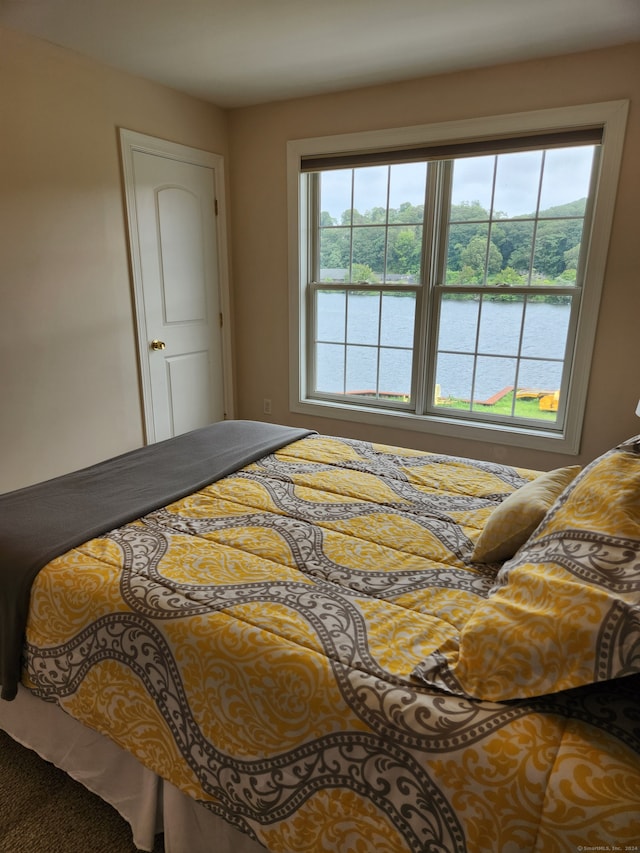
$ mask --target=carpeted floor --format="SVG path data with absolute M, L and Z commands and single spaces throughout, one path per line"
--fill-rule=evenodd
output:
M 114 809 L 57 768 L 41 759 L 38 755 L 16 743 L 5 733 L 0 730 L 0 853 L 135 853 L 129 826 Z M 157 836 L 153 853 L 163 853 L 162 838 Z

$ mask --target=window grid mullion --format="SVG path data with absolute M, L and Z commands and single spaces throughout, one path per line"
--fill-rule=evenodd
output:
M 484 301 L 484 297 L 483 294 L 480 298 L 476 323 L 476 327 L 473 354 L 473 363 L 471 384 L 469 410 L 473 412 L 474 406 L 475 394 L 477 373 L 479 344 L 480 330 L 482 318 L 482 313 Z
M 494 213 L 496 186 L 497 172 L 498 157 L 494 155 L 492 182 L 488 225 L 487 234 L 487 242 L 485 254 L 485 259 L 483 279 L 483 285 L 487 285 L 491 240 L 494 218 Z
M 516 361 L 516 370 L 514 380 L 514 390 L 511 408 L 511 416 L 515 417 L 515 412 L 517 395 L 517 391 L 519 387 L 519 378 L 522 356 L 522 350 L 528 302 L 528 296 L 525 294 L 522 314 L 520 324 L 520 330 L 519 334 Z
M 446 265 L 446 253 L 448 230 L 448 219 L 447 212 L 450 207 L 452 176 L 452 170 L 450 161 L 443 161 L 436 163 L 430 163 L 427 172 L 427 187 L 425 205 L 423 254 L 423 293 L 424 313 L 420 327 L 419 376 L 419 393 L 417 393 L 416 410 L 420 413 L 428 413 L 434 411 L 436 383 L 437 345 L 440 316 L 440 298 L 438 294 L 438 287 L 444 280 Z

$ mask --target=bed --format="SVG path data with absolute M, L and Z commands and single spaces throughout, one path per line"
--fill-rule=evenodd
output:
M 166 853 L 193 853 L 212 849 L 237 853 L 366 853 L 370 851 L 555 851 L 640 845 L 640 437 L 632 438 L 580 469 L 575 465 L 546 472 L 335 437 L 258 422 L 230 420 L 0 498 L 0 606 L 2 610 L 0 727 L 98 792 L 129 820 L 137 847 L 151 850 L 154 832 L 164 832 Z

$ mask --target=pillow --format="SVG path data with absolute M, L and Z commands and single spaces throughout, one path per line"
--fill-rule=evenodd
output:
M 415 667 L 415 678 L 458 695 L 493 701 L 529 698 L 640 672 L 640 435 L 595 460 L 574 479 L 527 543 L 498 573 L 495 586 L 473 611 L 458 637 L 449 641 Z
M 475 562 L 487 563 L 506 560 L 513 556 L 535 530 L 558 497 L 581 470 L 580 466 L 570 466 L 545 473 L 513 492 L 492 512 L 475 546 L 471 559 Z

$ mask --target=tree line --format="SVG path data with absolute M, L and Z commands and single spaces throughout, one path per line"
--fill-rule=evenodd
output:
M 575 282 L 586 201 L 582 199 L 541 211 L 536 227 L 534 215 L 513 217 L 497 214 L 489 227 L 490 213 L 477 201 L 451 205 L 450 216 L 446 283 L 482 284 L 485 280 L 490 284 L 528 284 L 529 272 L 536 283 L 563 284 Z M 352 280 L 375 281 L 383 280 L 387 208 L 377 207 L 363 214 L 354 209 L 344 211 L 338 221 L 325 211 L 321 213 L 320 266 L 323 270 L 349 270 L 351 227 L 353 236 L 352 258 L 353 262 Z M 415 281 L 420 274 L 424 207 L 406 202 L 388 212 L 388 235 L 386 249 L 386 273 L 402 280 Z

